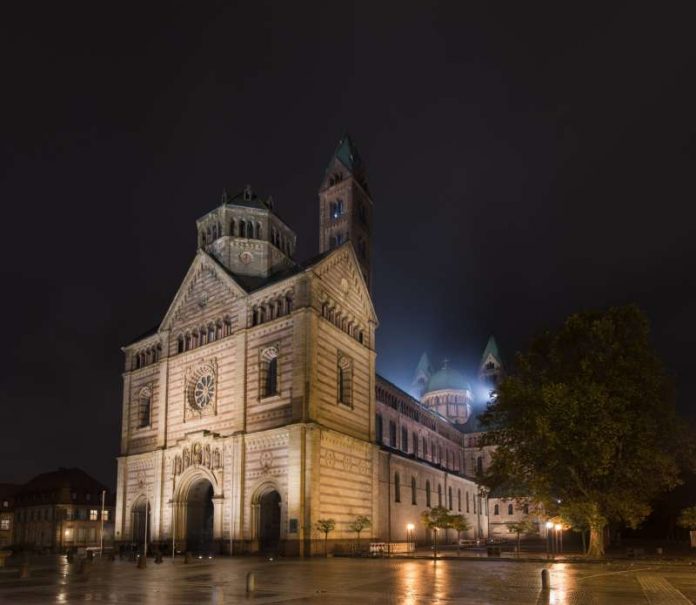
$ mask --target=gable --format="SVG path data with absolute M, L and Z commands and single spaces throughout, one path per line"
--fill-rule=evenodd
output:
M 348 242 L 337 248 L 312 267 L 315 274 L 320 277 L 330 297 L 340 300 L 344 304 L 359 310 L 371 321 L 378 322 L 373 304 L 356 256 L 351 243 Z
M 246 295 L 245 291 L 224 270 L 213 258 L 203 251 L 199 250 L 164 318 L 160 326 L 159 330 L 169 330 L 176 326 L 181 326 L 203 321 L 211 317 L 220 316 L 231 312 L 231 306 L 239 298 Z

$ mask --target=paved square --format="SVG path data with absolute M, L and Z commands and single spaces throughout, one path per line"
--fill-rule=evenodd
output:
M 544 563 L 469 560 L 407 560 L 329 559 L 268 561 L 257 558 L 226 558 L 198 561 L 188 565 L 179 560 L 173 564 L 170 559 L 157 566 L 150 560 L 146 569 L 137 569 L 134 563 L 97 561 L 84 573 L 79 573 L 77 564 L 67 565 L 62 558 L 35 559 L 29 578 L 19 579 L 16 567 L 0 571 L 0 603 L 27 604 L 96 602 L 100 603 L 159 604 L 285 603 L 378 604 L 462 603 L 481 604 L 504 603 L 537 604 L 686 604 L 696 600 L 696 568 L 683 563 L 581 564 L 549 563 L 552 589 L 546 592 L 541 589 L 540 575 Z M 256 591 L 250 599 L 246 594 L 246 578 L 248 571 L 255 574 Z

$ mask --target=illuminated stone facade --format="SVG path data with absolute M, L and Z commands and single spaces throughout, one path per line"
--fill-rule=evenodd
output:
M 475 484 L 463 434 L 435 409 L 429 409 L 375 374 L 375 331 L 378 323 L 370 296 L 372 207 L 362 164 L 350 139 L 341 139 L 320 187 L 320 255 L 304 264 L 294 261 L 295 235 L 277 216 L 271 199 L 262 199 L 248 187 L 236 194 L 223 193 L 220 206 L 197 221 L 198 252 L 160 325 L 123 349 L 125 356 L 121 443 L 117 481 L 116 540 L 125 543 L 149 540 L 170 549 L 173 536 L 179 549 L 239 553 L 273 549 L 293 556 L 323 552 L 323 537 L 314 529 L 318 519 L 333 518 L 337 525 L 329 537 L 331 549 L 350 548 L 356 540 L 348 525 L 359 515 L 370 517 L 373 526 L 360 536 L 366 540 L 404 542 L 406 524 L 415 523 L 418 542 L 428 539 L 417 521 L 421 511 L 440 502 L 471 519 L 470 537 L 487 535 L 486 505 Z

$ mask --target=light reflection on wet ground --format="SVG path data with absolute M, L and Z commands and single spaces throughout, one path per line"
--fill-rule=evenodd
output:
M 560 563 L 545 565 L 541 563 L 457 560 L 359 560 L 351 559 L 279 560 L 271 562 L 252 557 L 197 562 L 189 565 L 167 561 L 160 565 L 149 562 L 146 569 L 140 570 L 128 562 L 95 562 L 85 574 L 77 574 L 78 564 L 67 565 L 54 559 L 35 560 L 30 579 L 18 580 L 16 569 L 0 570 L 0 603 L 18 604 L 96 602 L 100 603 L 177 604 L 191 603 L 198 605 L 249 602 L 245 591 L 246 573 L 255 572 L 257 590 L 253 600 L 258 603 L 401 604 L 405 605 L 449 603 L 512 603 L 542 605 L 591 604 L 688 603 L 696 598 L 696 568 L 683 565 L 649 564 L 588 564 Z M 542 591 L 540 574 L 545 566 L 551 572 L 551 591 Z

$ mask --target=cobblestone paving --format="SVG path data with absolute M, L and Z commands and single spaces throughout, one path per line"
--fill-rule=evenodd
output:
M 449 603 L 485 604 L 506 603 L 559 605 L 564 604 L 619 604 L 682 605 L 696 600 L 696 567 L 680 564 L 591 564 L 510 562 L 478 560 L 445 561 L 415 560 L 361 560 L 351 559 L 283 560 L 269 561 L 253 558 L 222 559 L 187 564 L 167 560 L 159 566 L 150 561 L 146 569 L 137 569 L 134 563 L 97 561 L 80 574 L 78 564 L 68 565 L 53 559 L 35 560 L 29 578 L 19 579 L 17 568 L 0 570 L 0 603 L 24 604 L 63 603 L 194 604 L 253 603 L 332 604 L 394 604 L 405 605 Z M 540 575 L 545 566 L 551 573 L 551 591 L 542 591 Z M 247 572 L 254 572 L 257 588 L 251 598 L 246 593 Z

